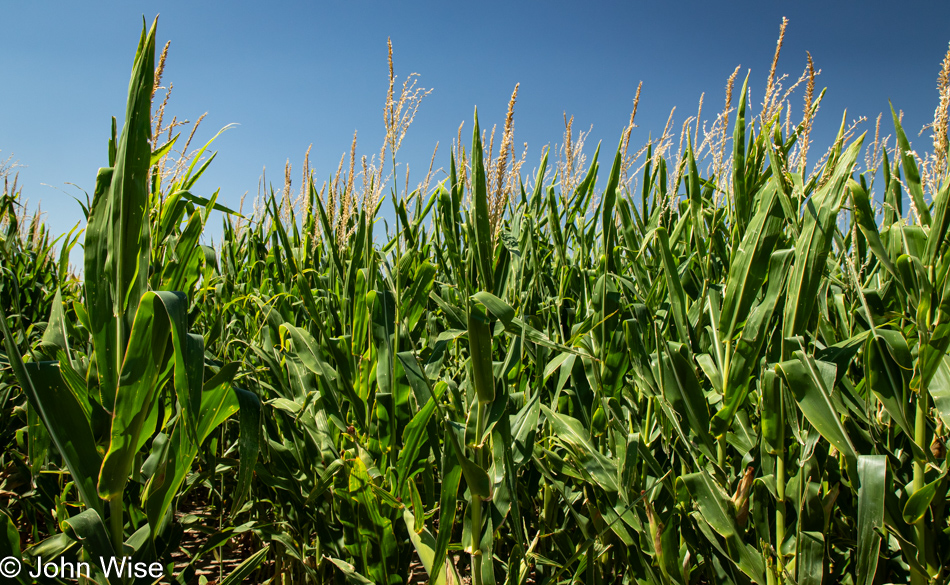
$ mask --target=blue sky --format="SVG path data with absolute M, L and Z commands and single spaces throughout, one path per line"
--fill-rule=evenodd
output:
M 311 165 L 320 181 L 329 177 L 358 129 L 358 155 L 378 153 L 383 137 L 382 111 L 388 80 L 385 39 L 392 37 L 397 77 L 418 71 L 420 85 L 434 90 L 423 104 L 397 158 L 410 166 L 410 183 L 420 181 L 437 140 L 441 147 L 435 165 L 448 167 L 448 148 L 462 120 L 469 141 L 476 105 L 482 126 L 503 125 L 506 105 L 515 83 L 521 82 L 515 114 L 515 143 L 530 145 L 524 173 L 537 166 L 543 145 L 561 142 L 564 112 L 575 117 L 575 129 L 594 128 L 587 143 L 590 154 L 599 139 L 612 152 L 627 121 L 638 82 L 644 81 L 633 145 L 660 134 L 673 105 L 678 123 L 695 114 L 700 93 L 706 92 L 704 119 L 711 120 L 722 107 L 725 80 L 737 65 L 750 72 L 753 104 L 761 101 L 782 16 L 790 18 L 778 71 L 798 79 L 809 50 L 821 72 L 817 87 L 829 87 L 816 123 L 814 158 L 830 144 L 846 107 L 849 119 L 868 116 L 863 128 L 873 133 L 874 118 L 888 107 L 888 99 L 905 112 L 905 126 L 914 144 L 929 147 L 929 136 L 916 134 L 932 117 L 937 102 L 936 77 L 950 37 L 950 2 L 793 2 L 601 2 L 589 7 L 579 2 L 383 2 L 366 0 L 306 3 L 282 2 L 8 2 L 4 4 L 5 27 L 0 39 L 0 62 L 4 89 L 0 93 L 0 159 L 12 155 L 22 166 L 19 177 L 31 204 L 41 201 L 53 231 L 66 231 L 83 217 L 71 195 L 83 196 L 70 182 L 91 193 L 97 168 L 105 165 L 110 116 L 123 116 L 129 74 L 143 16 L 150 22 L 159 13 L 158 44 L 172 40 L 164 81 L 175 84 L 168 112 L 191 120 L 208 111 L 195 142 L 203 142 L 228 123 L 240 124 L 216 140 L 217 158 L 195 188 L 203 196 L 220 188 L 223 203 L 236 206 L 243 193 L 256 194 L 263 165 L 276 188 L 281 188 L 283 163 L 290 158 L 297 183 L 304 152 L 312 142 Z M 796 113 L 801 107 L 801 91 L 792 100 Z M 893 131 L 885 116 L 884 132 Z

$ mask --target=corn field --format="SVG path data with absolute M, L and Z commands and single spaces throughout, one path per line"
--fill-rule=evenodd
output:
M 461 584 L 819 584 L 948 583 L 950 569 L 946 440 L 950 425 L 950 269 L 947 117 L 949 58 L 943 63 L 931 151 L 924 136 L 913 147 L 895 111 L 892 142 L 858 133 L 846 120 L 822 159 L 808 162 L 810 131 L 824 92 L 816 92 L 810 57 L 803 107 L 792 112 L 772 69 L 760 115 L 744 78 L 730 77 L 724 110 L 707 131 L 697 116 L 676 141 L 669 128 L 639 151 L 628 144 L 634 116 L 612 155 L 597 149 L 588 161 L 567 120 L 564 148 L 545 152 L 534 172 L 523 174 L 512 142 L 513 94 L 500 147 L 474 122 L 470 138 L 451 149 L 446 179 L 408 190 L 392 173 L 399 145 L 424 93 L 394 83 L 391 55 L 386 145 L 371 161 L 351 159 L 322 189 L 306 164 L 299 189 L 265 187 L 252 214 L 227 208 L 198 181 L 212 159 L 207 147 L 173 160 L 180 137 L 159 124 L 154 24 L 136 48 L 125 119 L 114 122 L 82 226 L 59 238 L 26 213 L 22 190 L 7 180 L 0 205 L 0 441 L 0 557 L 21 558 L 25 569 L 9 582 L 74 583 L 74 575 L 27 574 L 55 559 L 90 563 L 79 583 Z M 162 576 L 107 572 L 105 557 L 161 565 Z M 82 253 L 81 277 L 68 264 L 73 250 Z

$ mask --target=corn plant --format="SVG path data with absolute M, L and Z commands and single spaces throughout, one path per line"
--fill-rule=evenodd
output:
M 188 312 L 205 259 L 196 243 L 208 214 L 180 202 L 195 199 L 188 190 L 200 173 L 189 173 L 176 185 L 157 216 L 158 183 L 151 171 L 168 147 L 152 152 L 150 146 L 155 24 L 148 32 L 143 29 L 132 72 L 125 124 L 117 136 L 115 121 L 109 147 L 109 167 L 99 169 L 94 197 L 89 207 L 84 249 L 85 274 L 96 276 L 87 280 L 82 299 L 75 299 L 69 313 L 76 321 L 68 323 L 61 293 L 54 296 L 40 350 L 24 362 L 4 311 L 0 313 L 7 356 L 31 411 L 37 414 L 73 481 L 62 495 L 85 508 L 82 512 L 61 518 L 62 532 L 32 547 L 32 556 L 48 558 L 73 553 L 91 559 L 130 556 L 139 560 L 152 560 L 170 521 L 172 504 L 196 456 L 199 445 L 227 418 L 242 406 L 254 411 L 257 402 L 239 397 L 244 391 L 232 386 L 239 364 L 205 365 L 203 337 L 190 332 Z M 152 253 L 166 261 L 150 281 Z M 64 272 L 70 240 L 58 267 L 52 270 L 54 276 Z M 189 208 L 192 212 L 184 228 L 179 227 Z M 104 579 L 102 567 L 96 566 L 96 579 Z

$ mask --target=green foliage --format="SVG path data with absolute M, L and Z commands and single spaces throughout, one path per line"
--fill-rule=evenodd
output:
M 22 229 L 18 192 L 4 192 L 0 318 L 4 341 L 0 395 L 5 493 L 13 493 L 1 516 L 4 554 L 93 558 L 119 550 L 168 565 L 193 520 L 176 511 L 198 502 L 215 515 L 199 526 L 209 537 L 176 578 L 188 583 L 199 565 L 237 539 L 247 540 L 246 558 L 223 582 L 284 578 L 286 582 L 404 583 L 423 574 L 429 583 L 559 583 L 811 583 L 942 582 L 948 575 L 946 434 L 950 418 L 950 263 L 947 177 L 923 174 L 945 166 L 919 166 L 896 117 L 899 151 L 884 157 L 884 212 L 873 195 L 874 170 L 856 168 L 864 136 L 851 141 L 846 131 L 812 175 L 790 162 L 808 129 L 748 118 L 745 81 L 726 164 L 704 171 L 691 139 L 682 153 L 649 146 L 636 201 L 626 177 L 625 144 L 618 147 L 604 192 L 596 190 L 597 154 L 572 189 L 561 168 L 548 179 L 547 153 L 529 190 L 523 183 L 500 219 L 492 154 L 484 151 L 477 119 L 468 159 L 461 148 L 451 157 L 449 179 L 428 192 L 392 193 L 398 218 L 395 232 L 379 233 L 378 205 L 354 210 L 352 197 L 325 200 L 309 176 L 301 188 L 302 206 L 270 193 L 250 220 L 192 192 L 208 161 L 164 186 L 158 170 L 172 143 L 150 150 L 155 29 L 141 33 L 121 135 L 113 124 L 109 165 L 99 171 L 84 237 L 84 283 L 69 277 L 65 262 L 79 235 L 64 237 L 58 262 L 43 228 Z M 200 244 L 213 210 L 224 212 L 223 237 L 214 249 Z M 913 203 L 914 216 L 902 213 L 905 196 Z

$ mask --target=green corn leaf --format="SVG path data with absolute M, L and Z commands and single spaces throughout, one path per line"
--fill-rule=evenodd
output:
M 260 452 L 260 436 L 262 420 L 261 406 L 259 398 L 251 392 L 234 387 L 235 394 L 238 401 L 240 414 L 240 433 L 239 448 L 240 462 L 237 485 L 234 491 L 231 509 L 232 514 L 239 510 L 250 491 L 254 468 Z
M 119 348 L 115 315 L 113 313 L 113 300 L 115 293 L 112 274 L 110 238 L 111 216 L 111 185 L 114 173 L 112 168 L 104 168 L 99 170 L 96 180 L 94 195 L 87 224 L 84 246 L 84 259 L 85 273 L 99 275 L 101 277 L 89 279 L 84 285 L 85 303 L 84 308 L 88 317 L 88 326 L 94 342 L 100 400 L 104 408 L 111 412 L 115 402 L 115 394 L 118 382 L 120 355 L 125 348 Z
M 43 334 L 40 344 L 40 349 L 46 353 L 48 357 L 52 358 L 60 351 L 65 352 L 68 357 L 70 352 L 67 338 L 68 338 L 63 310 L 62 291 L 57 287 L 53 300 L 52 308 L 47 326 Z
M 63 522 L 63 530 L 66 535 L 81 543 L 88 555 L 94 559 L 104 558 L 109 559 L 116 555 L 105 526 L 97 510 L 89 509 L 69 518 Z
M 796 558 L 798 583 L 802 585 L 818 585 L 822 583 L 825 572 L 824 562 L 826 545 L 824 536 L 821 532 L 801 530 L 799 532 L 798 553 Z
M 231 215 L 244 219 L 244 216 L 237 212 L 212 200 L 194 194 L 187 190 L 182 190 L 175 193 L 183 199 L 204 207 L 209 208 Z
M 166 290 L 191 292 L 199 277 L 200 265 L 203 255 L 198 241 L 204 228 L 200 211 L 195 211 L 189 219 L 185 228 L 182 232 L 175 247 L 175 259 L 164 266 L 162 278 L 162 288 Z
M 607 271 L 616 272 L 614 264 L 612 251 L 616 240 L 616 231 L 613 213 L 617 201 L 622 163 L 622 155 L 623 146 L 622 141 L 618 148 L 609 174 L 607 186 L 603 194 L 602 207 L 602 218 L 603 250 L 607 260 Z
M 876 336 L 869 336 L 865 344 L 865 375 L 866 385 L 882 403 L 890 416 L 910 439 L 914 437 L 913 427 L 907 418 L 909 384 L 912 370 L 912 358 L 906 341 L 898 331 L 878 329 Z
M 712 432 L 719 437 L 728 430 L 737 412 L 748 394 L 754 369 L 758 366 L 760 356 L 771 331 L 770 323 L 778 301 L 785 288 L 785 283 L 793 252 L 789 250 L 774 251 L 769 261 L 768 274 L 768 283 L 763 300 L 752 309 L 729 361 L 723 407 L 715 415 L 712 422 Z
M 910 302 L 917 305 L 917 315 L 923 316 L 923 321 L 926 322 L 926 316 L 933 290 L 933 285 L 928 278 L 926 269 L 918 257 L 907 254 L 901 254 L 897 260 L 896 266 L 903 288 L 907 291 Z
M 429 577 L 429 583 L 432 585 L 445 585 L 446 581 L 446 576 L 445 572 L 440 570 L 438 574 L 433 573 L 433 569 L 435 564 L 436 540 L 426 528 L 418 532 L 413 528 L 418 519 L 413 516 L 412 512 L 407 509 L 403 511 L 403 519 L 408 531 L 410 539 Z
M 932 329 L 927 343 L 920 345 L 918 363 L 919 372 L 912 384 L 915 388 L 929 388 L 941 361 L 947 354 L 950 344 L 950 270 L 945 269 L 942 283 L 936 287 L 940 294 L 940 300 L 938 305 L 932 309 L 935 317 L 932 323 Z M 922 307 L 918 307 L 918 319 L 923 312 Z
M 458 490 L 462 473 L 462 468 L 454 452 L 453 441 L 443 442 L 443 453 L 441 458 L 443 466 L 441 471 L 442 483 L 440 498 L 439 529 L 434 547 L 432 567 L 429 574 L 437 579 L 443 574 L 443 568 L 446 562 L 446 556 L 454 529 L 455 521 Z
M 900 150 L 900 158 L 904 173 L 904 180 L 922 225 L 927 226 L 931 225 L 931 216 L 929 207 L 924 198 L 919 171 L 908 140 L 900 122 L 898 115 L 891 104 L 891 111 L 897 135 L 897 145 Z
M 119 316 L 135 314 L 135 305 L 147 289 L 149 234 L 147 217 L 148 199 L 148 173 L 151 157 L 151 101 L 153 87 L 156 19 L 148 33 L 143 29 L 130 82 L 125 122 L 117 145 L 116 158 L 109 199 L 111 204 L 111 234 L 110 251 L 114 254 L 111 275 L 115 278 L 114 314 Z M 126 326 L 132 322 L 126 317 Z
M 468 334 L 471 357 L 471 369 L 474 383 L 480 403 L 489 403 L 493 401 L 495 394 L 492 364 L 492 333 L 484 307 L 476 303 L 470 303 L 468 315 Z
M 472 295 L 471 299 L 483 305 L 491 314 L 502 322 L 506 332 L 523 337 L 528 340 L 549 349 L 573 353 L 580 355 L 576 349 L 555 343 L 546 335 L 517 317 L 513 307 L 496 296 L 488 292 L 482 291 Z
M 491 219 L 489 214 L 487 189 L 480 130 L 476 111 L 474 124 L 471 157 L 472 169 L 471 173 L 474 225 L 475 255 L 477 262 L 478 281 L 482 289 L 488 291 L 493 290 L 492 254 L 493 250 Z
M 58 558 L 73 551 L 81 546 L 76 540 L 61 532 L 23 550 L 22 555 L 23 560 L 30 564 L 35 564 L 36 561 L 41 558 L 47 559 Z
M 746 141 L 745 137 L 746 123 L 745 118 L 749 76 L 747 73 L 741 90 L 733 135 L 733 163 L 732 167 L 734 192 L 734 209 L 736 224 L 741 230 L 748 223 L 751 213 L 751 205 L 748 182 L 746 174 Z
M 429 421 L 436 408 L 436 402 L 441 399 L 441 394 L 432 395 L 420 410 L 414 415 L 403 431 L 403 446 L 398 455 L 396 466 L 397 488 L 399 496 L 405 498 L 407 485 L 413 473 L 413 468 L 417 466 L 417 460 L 422 446 L 428 437 L 427 430 Z M 437 387 L 444 390 L 445 384 Z
M 4 512 L 0 512 L 0 554 L 0 558 L 5 559 L 11 557 L 15 559 L 21 559 L 20 535 L 15 525 L 8 515 Z M 29 583 L 27 571 L 22 571 L 15 578 L 7 575 L 7 579 L 24 585 Z
M 938 414 L 944 425 L 950 428 L 950 357 L 944 356 L 942 360 L 938 363 L 935 374 L 929 387 L 929 392 L 934 402 L 934 406 Z
M 934 207 L 933 222 L 928 236 L 926 252 L 924 258 L 925 263 L 931 266 L 935 265 L 940 257 L 940 253 L 947 241 L 947 234 L 950 227 L 950 182 L 945 182 L 943 186 L 933 197 Z
M 519 412 L 509 417 L 510 421 L 512 444 L 512 461 L 515 466 L 519 466 L 531 459 L 535 446 L 535 440 L 540 411 L 540 392 L 536 394 L 525 404 Z
M 678 267 L 673 258 L 670 248 L 670 241 L 665 228 L 661 227 L 656 229 L 655 235 L 659 245 L 660 256 L 663 264 L 665 277 L 669 293 L 669 298 L 676 327 L 680 337 L 679 341 L 690 347 L 691 339 L 687 314 L 688 310 L 686 297 L 678 271 Z
M 97 450 L 91 426 L 91 421 L 82 415 L 82 408 L 63 380 L 58 362 L 36 362 L 25 364 L 25 373 L 19 373 L 20 366 L 24 366 L 18 355 L 8 351 L 8 355 L 13 355 L 14 369 L 30 403 L 31 410 L 38 414 L 58 451 L 62 455 L 84 503 L 92 510 L 101 511 L 101 505 L 95 487 L 102 458 Z
M 279 326 L 281 330 L 289 333 L 293 341 L 295 350 L 303 365 L 316 375 L 324 377 L 328 382 L 324 396 L 325 403 L 336 411 L 340 411 L 339 402 L 343 399 L 337 397 L 333 390 L 334 386 L 330 381 L 337 380 L 353 410 L 358 424 L 362 424 L 366 416 L 366 404 L 356 393 L 350 380 L 347 358 L 343 354 L 333 343 L 326 343 L 320 346 L 314 338 L 304 329 L 286 323 Z M 333 358 L 339 369 L 334 369 L 324 358 L 322 349 L 326 349 Z M 303 295 L 306 303 L 313 304 L 313 299 L 307 286 Z M 329 339 L 323 326 L 318 324 L 325 339 Z M 298 285 L 302 279 L 302 275 L 298 280 Z
M 720 338 L 725 341 L 731 339 L 740 322 L 741 317 L 748 314 L 748 310 L 758 294 L 767 274 L 768 261 L 780 233 L 782 225 L 782 210 L 777 204 L 775 185 L 770 184 L 761 192 L 756 213 L 752 218 L 731 260 L 720 315 Z
M 153 166 L 159 163 L 159 161 L 169 153 L 180 135 L 181 134 L 175 134 L 172 138 L 165 143 L 156 150 L 151 153 L 150 160 L 150 166 Z
M 325 468 L 317 483 L 308 495 L 304 505 L 310 506 L 317 502 L 319 498 L 325 494 L 336 477 L 344 468 L 345 462 L 341 459 L 335 459 Z
M 834 381 L 836 368 L 833 364 L 817 361 L 797 350 L 794 354 L 795 359 L 776 364 L 776 372 L 780 374 L 793 395 L 799 407 L 806 418 L 818 432 L 845 456 L 850 466 L 856 465 L 857 453 L 830 399 L 830 391 Z
M 38 413 L 71 474 L 83 501 L 90 509 L 101 511 L 102 507 L 95 487 L 95 483 L 101 459 L 97 451 L 89 421 L 80 415 L 81 408 L 62 380 L 57 363 L 31 364 L 32 373 L 24 363 L 8 326 L 6 313 L 0 304 L 0 323 L 6 356 L 17 380 L 25 393 L 32 409 Z
M 567 264 L 566 245 L 562 231 L 558 208 L 558 200 L 553 186 L 549 186 L 547 190 L 547 223 L 551 231 L 551 235 L 555 252 L 558 256 L 559 264 L 563 266 Z
M 787 299 L 784 310 L 783 337 L 789 338 L 802 333 L 811 316 L 832 243 L 837 215 L 846 195 L 845 183 L 850 174 L 863 140 L 863 134 L 845 152 L 835 166 L 831 177 L 806 206 L 802 232 L 796 247 L 796 255 L 789 282 Z
M 408 290 L 401 298 L 406 305 L 402 312 L 406 323 L 406 329 L 411 332 L 424 312 L 433 285 L 437 268 L 428 262 L 422 262 L 418 266 L 413 277 L 413 281 Z
M 870 199 L 868 194 L 859 183 L 853 180 L 848 180 L 848 187 L 851 193 L 856 222 L 867 240 L 871 250 L 886 269 L 899 281 L 896 267 L 893 263 L 880 237 L 876 222 L 874 213 L 870 205 Z
M 163 455 L 164 460 L 159 463 L 157 472 L 147 483 L 142 497 L 149 524 L 152 528 L 153 532 L 157 530 L 191 467 L 201 445 L 215 428 L 240 409 L 240 403 L 233 389 L 232 383 L 237 370 L 237 362 L 222 367 L 216 375 L 204 382 L 201 400 L 196 438 L 183 430 L 181 424 L 177 424 L 168 441 L 167 449 Z
M 478 465 L 467 458 L 464 454 L 463 448 L 455 433 L 451 428 L 447 428 L 445 434 L 452 443 L 454 452 L 461 467 L 461 471 L 472 494 L 487 499 L 491 499 L 491 494 L 492 484 L 486 471 Z M 446 419 L 446 425 L 451 425 Z
M 348 469 L 349 473 L 348 489 L 350 497 L 354 498 L 358 504 L 360 542 L 358 544 L 363 562 L 362 568 L 375 583 L 395 584 L 399 577 L 394 573 L 395 554 L 397 549 L 392 522 L 382 514 L 382 507 L 373 488 L 374 484 L 361 458 L 355 458 Z
M 558 439 L 570 448 L 580 470 L 591 477 L 600 487 L 609 492 L 617 492 L 619 488 L 617 481 L 617 468 L 615 463 L 600 453 L 590 440 L 589 433 L 578 420 L 569 416 L 557 413 L 542 404 L 541 408 Z
M 261 564 L 270 552 L 270 545 L 266 545 L 248 557 L 240 564 L 226 577 L 221 581 L 221 585 L 237 585 L 243 583 Z
M 781 384 L 775 371 L 767 368 L 763 373 L 760 385 L 762 397 L 760 407 L 762 446 L 764 452 L 772 455 L 781 454 L 785 450 L 784 437 L 784 407 L 781 389 Z
M 89 281 L 85 294 L 96 350 L 102 404 L 108 410 L 112 410 L 122 359 L 137 304 L 147 289 L 150 241 L 147 214 L 149 192 L 148 175 L 151 158 L 151 101 L 154 77 L 155 22 L 147 34 L 143 27 L 130 81 L 125 120 L 121 135 L 114 144 L 114 156 L 110 155 L 112 166 L 99 171 L 85 239 L 85 273 L 99 276 Z
M 357 571 L 355 566 L 342 560 L 331 557 L 327 557 L 336 567 L 340 569 L 343 573 L 348 583 L 355 585 L 375 585 L 375 582 L 365 577 Z
M 376 292 L 372 306 L 372 316 L 371 331 L 377 358 L 375 373 L 377 387 L 375 412 L 378 420 L 378 438 L 383 448 L 395 447 L 398 437 L 399 419 L 400 415 L 395 381 L 393 379 L 393 358 L 391 338 L 395 328 L 395 300 L 388 290 Z
M 856 568 L 856 585 L 872 585 L 877 571 L 884 520 L 884 503 L 888 486 L 886 456 L 873 455 L 863 455 L 858 457 L 857 467 L 859 480 L 857 521 L 858 529 Z
M 938 477 L 911 494 L 904 506 L 902 513 L 903 520 L 909 525 L 913 525 L 922 521 L 936 495 L 939 484 L 946 478 L 945 472 Z
M 696 375 L 695 369 L 689 359 L 687 348 L 682 344 L 670 341 L 667 345 L 667 355 L 663 358 L 664 376 L 664 393 L 673 410 L 687 427 L 688 431 L 700 438 L 700 445 L 706 449 L 707 456 L 711 456 L 713 448 L 713 440 L 709 432 L 710 420 L 708 406 Z
M 765 584 L 765 567 L 761 556 L 751 547 L 743 542 L 734 518 L 730 510 L 731 504 L 728 497 L 706 472 L 698 472 L 679 476 L 676 480 L 676 484 L 685 488 L 699 508 L 703 521 L 725 540 L 730 560 L 754 582 L 761 585 Z
M 201 378 L 203 374 L 203 341 L 201 337 L 186 333 L 187 316 L 183 294 L 167 292 L 149 292 L 142 297 L 132 330 L 119 381 L 109 447 L 102 464 L 98 486 L 100 497 L 111 500 L 121 497 L 139 445 L 139 439 L 143 426 L 159 390 L 158 380 L 162 370 L 168 340 L 172 342 L 175 373 L 175 386 L 186 427 L 191 435 L 195 437 L 201 399 Z

